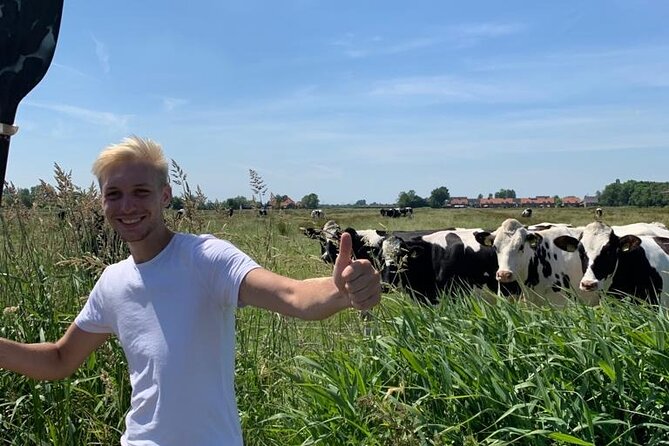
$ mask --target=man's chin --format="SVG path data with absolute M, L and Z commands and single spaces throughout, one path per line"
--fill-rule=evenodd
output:
M 123 241 L 127 243 L 130 243 L 142 241 L 146 236 L 146 234 L 136 233 L 129 231 L 119 230 L 117 229 L 115 230 L 117 234 L 121 239 Z

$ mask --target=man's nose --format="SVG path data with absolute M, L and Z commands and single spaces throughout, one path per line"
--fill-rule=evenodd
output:
M 136 205 L 134 198 L 131 196 L 125 196 L 121 198 L 121 211 L 124 212 L 128 212 L 134 210 L 134 209 Z

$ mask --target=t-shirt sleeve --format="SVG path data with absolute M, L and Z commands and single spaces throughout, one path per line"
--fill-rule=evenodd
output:
M 223 306 L 238 305 L 239 290 L 244 277 L 252 270 L 260 267 L 254 260 L 231 243 L 223 240 L 213 238 L 207 241 L 205 251 L 205 256 L 210 260 L 208 277 L 211 282 L 213 295 L 219 300 Z
M 104 273 L 92 290 L 84 306 L 75 319 L 75 324 L 82 330 L 93 333 L 112 333 L 113 331 L 107 319 L 103 303 L 102 287 L 101 283 L 104 279 Z

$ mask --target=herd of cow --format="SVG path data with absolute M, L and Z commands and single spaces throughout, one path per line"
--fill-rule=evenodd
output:
M 576 300 L 589 305 L 598 305 L 602 293 L 631 297 L 636 300 L 669 308 L 669 230 L 661 223 L 638 223 L 621 226 L 609 226 L 598 220 L 580 228 L 562 223 L 545 223 L 527 226 L 514 219 L 507 219 L 495 230 L 456 228 L 440 230 L 386 232 L 373 229 L 357 230 L 351 227 L 343 229 L 334 221 L 328 221 L 323 228 L 302 228 L 304 235 L 320 241 L 322 261 L 334 263 L 338 252 L 338 241 L 343 231 L 352 234 L 354 257 L 372 261 L 382 275 L 384 285 L 406 289 L 418 302 L 436 304 L 442 296 L 455 296 L 463 292 L 505 297 L 561 307 Z

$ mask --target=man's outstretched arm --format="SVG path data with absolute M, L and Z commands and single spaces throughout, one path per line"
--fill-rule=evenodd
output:
M 46 342 L 42 343 L 26 344 L 0 338 L 0 368 L 16 372 L 34 379 L 45 380 L 56 380 L 68 377 L 79 367 L 88 356 L 108 339 L 109 334 L 102 334 L 86 332 L 72 323 L 64 335 L 55 343 Z
M 368 260 L 351 260 L 352 242 L 349 234 L 343 233 L 340 243 L 340 252 L 335 264 L 332 276 L 302 280 L 288 278 L 263 269 L 256 269 L 249 272 L 242 283 L 239 298 L 241 303 L 271 310 L 282 314 L 309 320 L 320 320 L 346 308 L 355 308 L 359 310 L 366 310 L 379 303 L 381 296 L 380 276 Z

